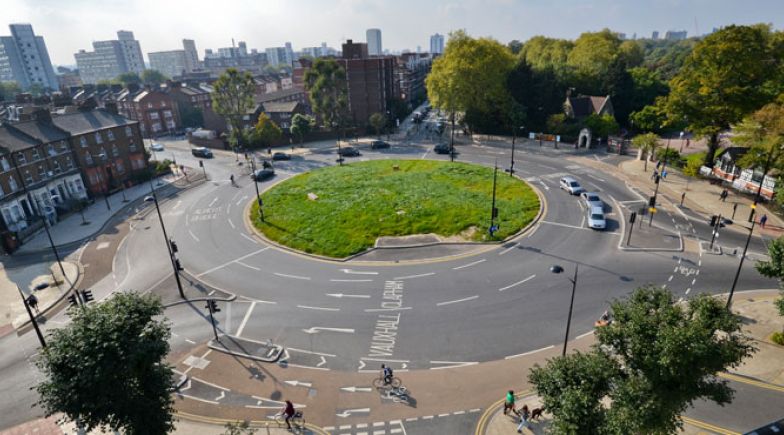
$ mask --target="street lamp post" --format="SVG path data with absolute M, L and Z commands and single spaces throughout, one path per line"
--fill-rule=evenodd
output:
M 659 175 L 656 180 L 656 184 L 653 198 L 653 202 L 651 206 L 649 224 L 649 226 L 652 226 L 653 217 L 655 213 L 656 201 L 658 193 L 659 185 L 663 176 Z M 668 137 L 666 149 L 664 154 L 664 158 L 661 170 L 659 174 L 665 173 L 666 166 L 667 162 L 668 152 L 670 148 L 670 142 L 671 138 Z
M 571 321 L 573 310 L 573 306 L 576 288 L 577 279 L 578 273 L 578 264 L 575 262 L 575 266 L 573 278 L 568 279 L 572 282 L 572 287 L 569 310 L 567 321 L 566 330 L 562 352 L 562 356 L 565 356 L 566 353 Z M 549 268 L 552 273 L 559 274 L 565 270 L 559 265 L 554 265 Z
M 451 121 L 450 142 L 450 161 L 454 163 L 454 138 L 455 120 L 455 116 L 454 112 L 452 112 L 451 117 Z
M 756 221 L 757 220 L 753 219 L 751 227 L 749 228 L 749 232 L 744 248 L 742 255 L 740 259 L 738 268 L 734 277 L 733 282 L 728 298 L 726 307 L 730 310 L 733 295 L 735 290 L 744 261 L 750 241 L 751 240 Z
M 497 168 L 498 170 L 497 163 L 497 159 L 494 168 L 493 179 L 492 196 L 491 211 L 491 215 L 489 233 L 492 238 L 495 231 L 495 226 L 494 222 L 496 217 L 497 217 L 498 213 L 496 206 L 496 194 Z
M 517 128 L 516 126 L 514 129 L 513 127 L 513 138 L 511 156 L 510 167 L 509 171 L 510 177 L 513 176 L 514 172 L 514 166 L 515 162 L 514 158 L 515 152 L 516 134 Z M 522 130 L 524 129 L 524 126 L 520 126 L 519 129 Z
M 184 293 L 180 279 L 179 273 L 179 269 L 171 244 L 172 243 L 168 237 L 162 217 L 154 186 L 150 180 L 152 195 L 143 199 L 147 202 L 154 202 L 161 226 L 170 259 L 173 269 L 176 282 L 180 296 L 185 299 Z
M 42 347 L 45 348 L 47 347 L 44 337 L 41 331 L 37 322 L 36 318 L 32 312 L 27 300 L 19 287 L 17 286 L 20 296 L 25 307 L 31 322 L 37 335 Z
M 255 162 L 253 158 L 251 158 L 252 176 L 254 183 L 260 215 L 262 222 L 264 222 L 263 202 L 260 196 L 258 185 L 258 180 L 255 174 L 256 172 Z

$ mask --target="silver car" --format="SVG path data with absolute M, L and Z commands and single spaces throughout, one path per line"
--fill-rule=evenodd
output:
M 598 207 L 603 209 L 604 204 L 600 197 L 599 197 L 597 193 L 591 192 L 583 192 L 580 196 L 587 209 L 591 209 L 593 207 Z
M 570 176 L 566 176 L 561 178 L 559 184 L 560 188 L 564 190 L 572 195 L 578 195 L 586 190 L 581 186 L 577 180 Z
M 606 228 L 606 222 L 604 214 L 602 207 L 590 207 L 587 215 L 587 219 L 589 228 L 593 229 L 597 229 L 601 230 Z

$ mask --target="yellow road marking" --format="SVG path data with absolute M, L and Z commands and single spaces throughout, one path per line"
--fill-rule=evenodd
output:
M 746 377 L 728 373 L 724 372 L 719 372 L 718 376 L 726 379 L 758 387 L 784 393 L 784 386 L 782 386 L 762 381 L 751 379 Z
M 483 435 L 486 430 L 485 426 L 486 426 L 488 417 L 489 417 L 496 412 L 498 412 L 498 408 L 505 402 L 505 398 L 499 400 L 495 402 L 487 408 L 485 410 L 479 420 L 475 433 L 477 435 Z M 515 395 L 516 398 L 519 399 L 532 393 L 532 390 L 526 390 L 522 392 Z
M 709 430 L 716 433 L 723 435 L 742 435 L 738 432 L 733 431 L 724 428 L 707 423 L 684 416 L 681 416 L 681 418 L 684 422 L 703 429 Z

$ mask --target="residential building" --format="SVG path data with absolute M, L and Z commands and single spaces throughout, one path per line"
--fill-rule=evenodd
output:
M 310 114 L 311 110 L 308 95 L 304 90 L 293 87 L 291 89 L 260 95 L 254 95 L 255 107 L 244 116 L 242 122 L 244 127 L 250 127 L 254 126 L 259 116 L 264 110 L 264 105 L 272 103 L 283 103 L 294 102 L 298 103 L 303 113 Z
M 425 80 L 431 69 L 432 65 L 432 56 L 425 54 L 406 53 L 395 58 L 397 62 L 395 72 L 398 83 L 399 98 L 403 101 L 412 105 L 416 106 L 426 98 Z
M 365 125 L 373 113 L 386 113 L 389 101 L 398 95 L 395 72 L 396 58 L 389 56 L 368 57 L 367 43 L 354 43 L 349 39 L 343 46 L 343 58 L 337 60 L 344 68 L 346 72 L 348 95 L 348 102 L 350 117 L 355 125 Z
M 658 31 L 654 31 L 653 30 L 651 39 L 654 40 L 658 40 L 659 36 L 659 32 Z
M 166 76 L 172 78 L 181 77 L 183 74 L 188 72 L 188 55 L 185 50 L 169 50 L 171 51 L 152 52 L 148 53 L 148 57 L 151 69 L 157 70 Z
M 291 120 L 295 114 L 307 114 L 307 110 L 305 106 L 299 102 L 295 101 L 291 101 L 287 102 L 269 102 L 263 103 L 257 108 L 260 108 L 258 115 L 262 112 L 267 114 L 280 128 L 287 132 L 291 125 Z M 259 119 L 257 115 L 255 119 Z
M 371 56 L 378 56 L 383 55 L 381 33 L 381 29 L 367 29 L 366 34 L 366 40 L 368 48 L 368 54 Z
M 185 123 L 186 118 L 197 109 L 201 114 L 201 125 L 198 126 L 213 131 L 219 134 L 227 130 L 226 120 L 212 110 L 212 101 L 210 92 L 199 87 L 185 85 L 179 82 L 171 82 L 167 82 L 166 91 L 176 102 L 182 122 Z
M 74 55 L 82 82 L 86 84 L 95 84 L 100 81 L 111 80 L 124 73 L 133 72 L 140 74 L 144 69 L 144 64 L 139 43 L 133 39 L 133 33 L 128 31 L 118 31 L 118 40 L 97 41 L 93 42 L 93 52 L 81 50 Z
M 664 39 L 667 40 L 672 41 L 676 41 L 685 40 L 687 37 L 687 32 L 688 31 L 685 30 L 681 31 L 667 31 L 665 34 Z
M 444 36 L 440 34 L 436 33 L 430 37 L 430 53 L 434 55 L 443 54 L 444 50 Z
M 568 117 L 578 119 L 582 119 L 594 114 L 601 116 L 607 114 L 614 116 L 614 111 L 610 96 L 590 96 L 580 95 L 576 97 L 572 97 L 569 91 L 564 106 L 565 112 Z
M 221 74 L 228 68 L 232 68 L 253 73 L 261 73 L 268 62 L 266 54 L 257 52 L 254 48 L 248 53 L 244 42 L 240 42 L 242 49 L 235 47 L 231 47 L 219 48 L 217 53 L 210 49 L 206 49 L 202 67 L 216 77 Z
M 201 69 L 200 60 L 199 62 L 198 52 L 196 48 L 195 41 L 190 39 L 183 39 L 183 47 L 186 55 L 185 60 L 186 72 L 190 73 Z
M 181 128 L 180 116 L 176 101 L 169 95 L 160 91 L 148 89 L 137 90 L 125 89 L 117 96 L 117 106 L 121 115 L 130 119 L 138 121 L 142 137 L 150 138 L 168 134 L 172 134 Z
M 369 57 L 368 44 L 366 43 L 356 43 L 349 39 L 342 46 L 342 59 L 363 59 Z
M 35 85 L 54 90 L 58 89 L 58 83 L 43 37 L 35 35 L 32 26 L 28 24 L 10 24 L 11 36 L 0 36 L 0 81 L 14 81 L 18 83 L 21 89 L 26 90 Z
M 293 52 L 290 43 L 286 43 L 286 47 L 276 47 L 266 48 L 265 51 L 269 65 L 276 66 L 282 65 L 291 66 L 294 60 L 293 56 Z

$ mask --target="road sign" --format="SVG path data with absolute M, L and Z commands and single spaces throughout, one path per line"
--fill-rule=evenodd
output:
M 637 213 L 636 212 L 632 212 L 629 219 L 629 222 L 633 224 L 635 222 L 637 215 Z

